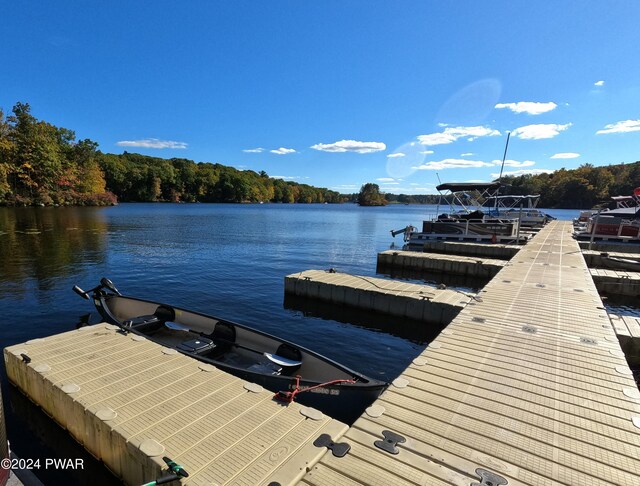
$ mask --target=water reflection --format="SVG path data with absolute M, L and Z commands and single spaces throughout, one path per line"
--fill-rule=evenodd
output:
M 306 317 L 314 317 L 359 326 L 364 328 L 389 334 L 405 339 L 420 345 L 425 345 L 432 341 L 448 323 L 440 326 L 423 322 L 395 316 L 383 315 L 344 305 L 334 304 L 327 305 L 327 303 L 316 299 L 305 298 L 285 293 L 283 308 L 300 312 Z
M 0 208 L 0 293 L 4 298 L 13 296 L 21 297 L 32 287 L 27 283 L 31 281 L 38 291 L 47 291 L 54 287 L 56 278 L 71 275 L 76 272 L 77 266 L 98 263 L 104 261 L 105 239 L 107 227 L 101 208 Z

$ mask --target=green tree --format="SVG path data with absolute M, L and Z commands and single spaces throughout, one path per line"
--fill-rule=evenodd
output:
M 379 186 L 373 183 L 367 183 L 362 186 L 360 191 L 358 195 L 358 204 L 362 206 L 382 206 L 387 204 L 387 202 L 383 195 L 380 193 Z

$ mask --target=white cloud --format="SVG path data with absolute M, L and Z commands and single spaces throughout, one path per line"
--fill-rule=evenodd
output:
M 553 102 L 517 102 L 513 103 L 499 103 L 494 106 L 497 109 L 509 108 L 515 114 L 526 113 L 532 115 L 537 115 L 554 110 L 557 106 L 557 104 Z
M 284 155 L 294 153 L 296 153 L 296 151 L 297 150 L 288 148 L 280 147 L 280 148 L 272 150 L 269 152 L 280 155 Z
M 115 144 L 119 146 L 148 148 L 163 149 L 167 148 L 172 149 L 186 149 L 188 144 L 184 142 L 170 141 L 166 141 L 153 138 L 148 139 L 137 140 L 131 141 L 120 141 Z
M 423 151 L 418 152 L 421 154 L 429 155 L 434 153 L 434 151 L 432 150 L 425 150 Z
M 526 139 L 533 140 L 553 138 L 563 131 L 569 128 L 572 124 L 568 123 L 563 125 L 555 124 L 533 124 L 517 128 L 511 134 L 521 139 Z
M 299 176 L 287 176 L 273 175 L 269 177 L 275 179 L 289 180 L 293 180 L 300 179 L 302 178 Z
M 596 86 L 604 86 L 605 82 L 604 80 L 600 80 L 596 82 L 593 84 Z
M 351 140 L 342 140 L 337 142 L 329 144 L 318 143 L 310 147 L 310 148 L 321 151 L 330 152 L 345 152 L 368 153 L 386 150 L 386 145 L 381 142 L 366 142 Z
M 580 157 L 580 153 L 556 153 L 549 158 L 554 159 L 570 159 Z
M 606 125 L 605 128 L 597 131 L 596 134 L 622 133 L 640 131 L 640 120 L 626 120 Z
M 244 149 L 243 152 L 250 153 L 260 153 L 265 151 L 265 149 L 260 147 L 252 149 Z
M 479 137 L 488 136 L 495 136 L 500 135 L 500 132 L 491 128 L 482 126 L 473 126 L 471 127 L 447 127 L 441 132 L 424 135 L 419 135 L 417 138 L 420 143 L 427 146 L 446 144 L 454 142 L 461 138 L 466 137 L 468 141 L 472 141 Z
M 427 162 L 415 168 L 422 170 L 440 170 L 449 169 L 472 168 L 486 167 L 501 166 L 502 161 L 496 159 L 489 162 L 475 160 L 459 159 L 443 159 L 445 160 Z M 535 165 L 535 162 L 530 160 L 521 161 L 511 160 L 505 160 L 505 167 L 527 167 Z
M 382 182 L 381 185 L 398 185 L 401 183 L 399 182 Z
M 502 175 L 505 176 L 519 176 L 529 174 L 534 175 L 546 173 L 552 173 L 556 171 L 552 169 L 520 169 L 522 170 L 508 171 L 504 171 Z M 491 173 L 491 177 L 495 179 L 501 175 L 498 173 Z
M 404 157 L 406 154 L 399 152 L 397 153 L 392 153 L 387 155 L 387 158 L 391 158 Z
M 461 157 L 472 156 L 475 154 L 473 153 L 467 152 L 469 153 L 463 153 L 460 155 Z
M 393 178 L 380 177 L 382 178 L 378 178 L 375 180 L 382 182 L 390 182 L 395 181 L 395 179 Z
M 512 160 L 505 160 L 504 166 L 509 167 L 527 167 L 535 165 L 535 162 L 530 160 L 526 160 L 521 162 L 520 161 Z M 497 166 L 501 166 L 502 162 L 501 160 L 494 160 L 493 165 Z
M 462 159 L 443 159 L 445 160 L 426 162 L 415 168 L 422 170 L 438 170 L 449 169 L 470 168 L 487 167 L 492 166 L 495 164 L 486 162 Z

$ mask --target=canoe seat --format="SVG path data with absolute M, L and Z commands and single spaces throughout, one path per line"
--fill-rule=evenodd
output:
M 302 361 L 297 361 L 286 358 L 278 355 L 264 352 L 264 355 L 268 360 L 284 368 L 293 367 L 298 367 L 302 365 Z
M 302 355 L 299 349 L 287 343 L 281 343 L 278 347 L 275 353 L 264 353 L 265 356 L 270 362 L 282 367 L 282 375 L 291 375 L 299 369 L 302 364 Z
M 141 333 L 152 333 L 162 328 L 165 322 L 175 320 L 175 311 L 171 307 L 163 305 L 159 305 L 153 315 L 146 315 L 133 318 L 123 322 L 123 326 L 132 328 Z
M 156 315 L 146 315 L 145 316 L 141 316 L 130 319 L 123 322 L 123 326 L 131 328 L 136 330 L 142 333 L 147 333 L 152 332 L 159 329 L 162 325 L 162 324 Z

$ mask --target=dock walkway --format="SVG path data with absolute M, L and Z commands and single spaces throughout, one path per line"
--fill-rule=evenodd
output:
M 482 291 L 482 302 L 472 301 L 340 439 L 352 447 L 343 459 L 327 453 L 302 480 L 305 485 L 434 485 L 507 484 L 498 478 L 486 478 L 487 471 L 508 480 L 508 485 L 640 485 L 640 395 L 576 241 L 571 236 L 571 223 L 553 222 L 540 231 Z

